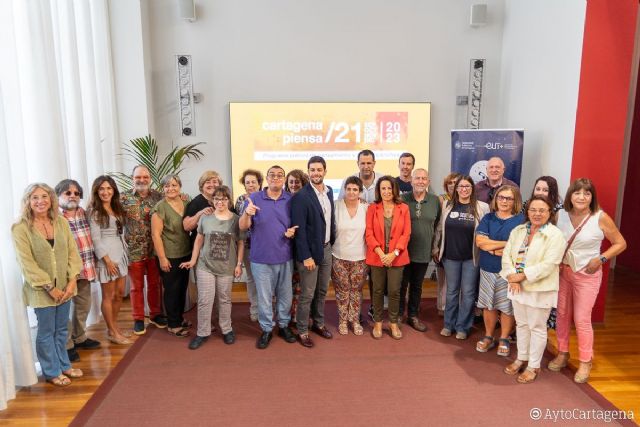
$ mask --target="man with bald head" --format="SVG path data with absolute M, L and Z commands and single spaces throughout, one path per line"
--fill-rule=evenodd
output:
M 491 157 L 487 163 L 486 172 L 487 178 L 475 184 L 475 191 L 477 200 L 490 204 L 496 190 L 503 185 L 510 185 L 518 188 L 519 186 L 515 183 L 504 177 L 505 167 L 503 160 L 499 157 Z

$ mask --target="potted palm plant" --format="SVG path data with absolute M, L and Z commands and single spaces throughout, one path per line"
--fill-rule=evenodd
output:
M 130 159 L 139 165 L 144 165 L 150 172 L 152 181 L 151 185 L 153 189 L 161 191 L 161 187 L 160 182 L 163 176 L 170 174 L 178 174 L 183 170 L 182 165 L 185 159 L 189 158 L 191 159 L 200 160 L 204 155 L 198 147 L 205 142 L 200 142 L 179 147 L 174 147 L 164 158 L 160 159 L 158 153 L 158 146 L 156 140 L 150 135 L 133 139 L 123 147 L 123 153 L 119 154 Z M 110 174 L 116 181 L 121 191 L 131 190 L 132 186 L 132 182 L 130 176 L 121 172 L 112 172 Z

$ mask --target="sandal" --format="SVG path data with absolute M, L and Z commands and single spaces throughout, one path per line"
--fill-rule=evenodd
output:
M 520 360 L 516 360 L 510 364 L 506 367 L 504 368 L 503 372 L 506 374 L 511 375 L 515 375 L 521 372 L 525 363 L 525 361 Z
M 523 384 L 527 384 L 533 382 L 537 377 L 540 371 L 540 368 L 533 368 L 527 367 L 516 379 L 518 383 Z
M 60 374 L 59 376 L 47 379 L 46 381 L 54 385 L 59 387 L 63 387 L 67 386 L 71 384 L 71 380 L 65 375 L 64 374 Z
M 63 372 L 64 375 L 70 378 L 81 378 L 83 375 L 83 371 L 79 369 L 74 368 L 70 368 L 69 370 Z
M 510 342 L 508 338 L 501 338 L 497 341 L 500 343 L 498 347 L 497 353 L 496 353 L 498 356 L 507 357 L 510 355 Z
M 178 327 L 176 328 L 167 328 L 168 333 L 177 337 L 186 337 L 189 335 L 189 331 L 186 329 L 182 327 Z
M 363 335 L 364 330 L 363 329 L 363 328 L 359 322 L 352 322 L 352 326 L 354 335 L 360 336 Z
M 483 337 L 478 341 L 476 345 L 476 349 L 478 352 L 485 353 L 496 346 L 496 342 L 494 338 L 495 337 L 489 336 L 488 335 Z
M 346 322 L 340 322 L 338 329 L 339 334 L 342 335 L 347 335 L 348 333 L 348 327 Z

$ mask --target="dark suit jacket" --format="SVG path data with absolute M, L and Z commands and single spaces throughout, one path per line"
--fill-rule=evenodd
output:
M 297 192 L 293 197 L 291 201 L 291 212 L 292 226 L 298 225 L 295 235 L 295 256 L 296 260 L 301 262 L 311 257 L 313 258 L 316 264 L 320 264 L 324 258 L 324 249 L 326 225 L 322 207 L 310 182 Z M 330 243 L 335 242 L 335 208 L 333 200 L 333 193 L 331 187 L 327 186 L 328 192 L 328 196 L 331 206 Z

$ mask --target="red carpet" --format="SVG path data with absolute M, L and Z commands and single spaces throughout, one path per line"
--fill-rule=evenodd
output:
M 218 331 L 197 351 L 187 349 L 189 339 L 180 339 L 152 327 L 137 342 L 76 417 L 71 425 L 163 426 L 192 425 L 248 426 L 363 426 L 490 425 L 538 425 L 530 416 L 531 408 L 540 408 L 542 418 L 555 416 L 552 411 L 564 411 L 565 420 L 559 419 L 555 425 L 603 425 L 594 410 L 615 410 L 614 406 L 587 385 L 575 385 L 569 375 L 543 370 L 534 384 L 518 385 L 514 378 L 501 373 L 507 361 L 491 353 L 481 354 L 475 351 L 478 331 L 465 341 L 438 336 L 443 321 L 435 315 L 434 302 L 425 300 L 427 333 L 418 333 L 403 324 L 404 339 L 395 342 L 387 333 L 380 341 L 372 339 L 366 326 L 364 336 L 339 336 L 336 331 L 332 341 L 313 335 L 316 346 L 312 349 L 285 342 L 275 335 L 267 350 L 257 350 L 254 345 L 259 332 L 258 325 L 249 321 L 247 304 L 234 304 L 234 326 L 237 342 L 230 346 L 224 344 Z M 335 332 L 337 313 L 334 302 L 326 302 L 327 325 Z M 587 416 L 592 419 L 566 420 L 568 416 Z M 621 425 L 635 425 L 624 421 Z

